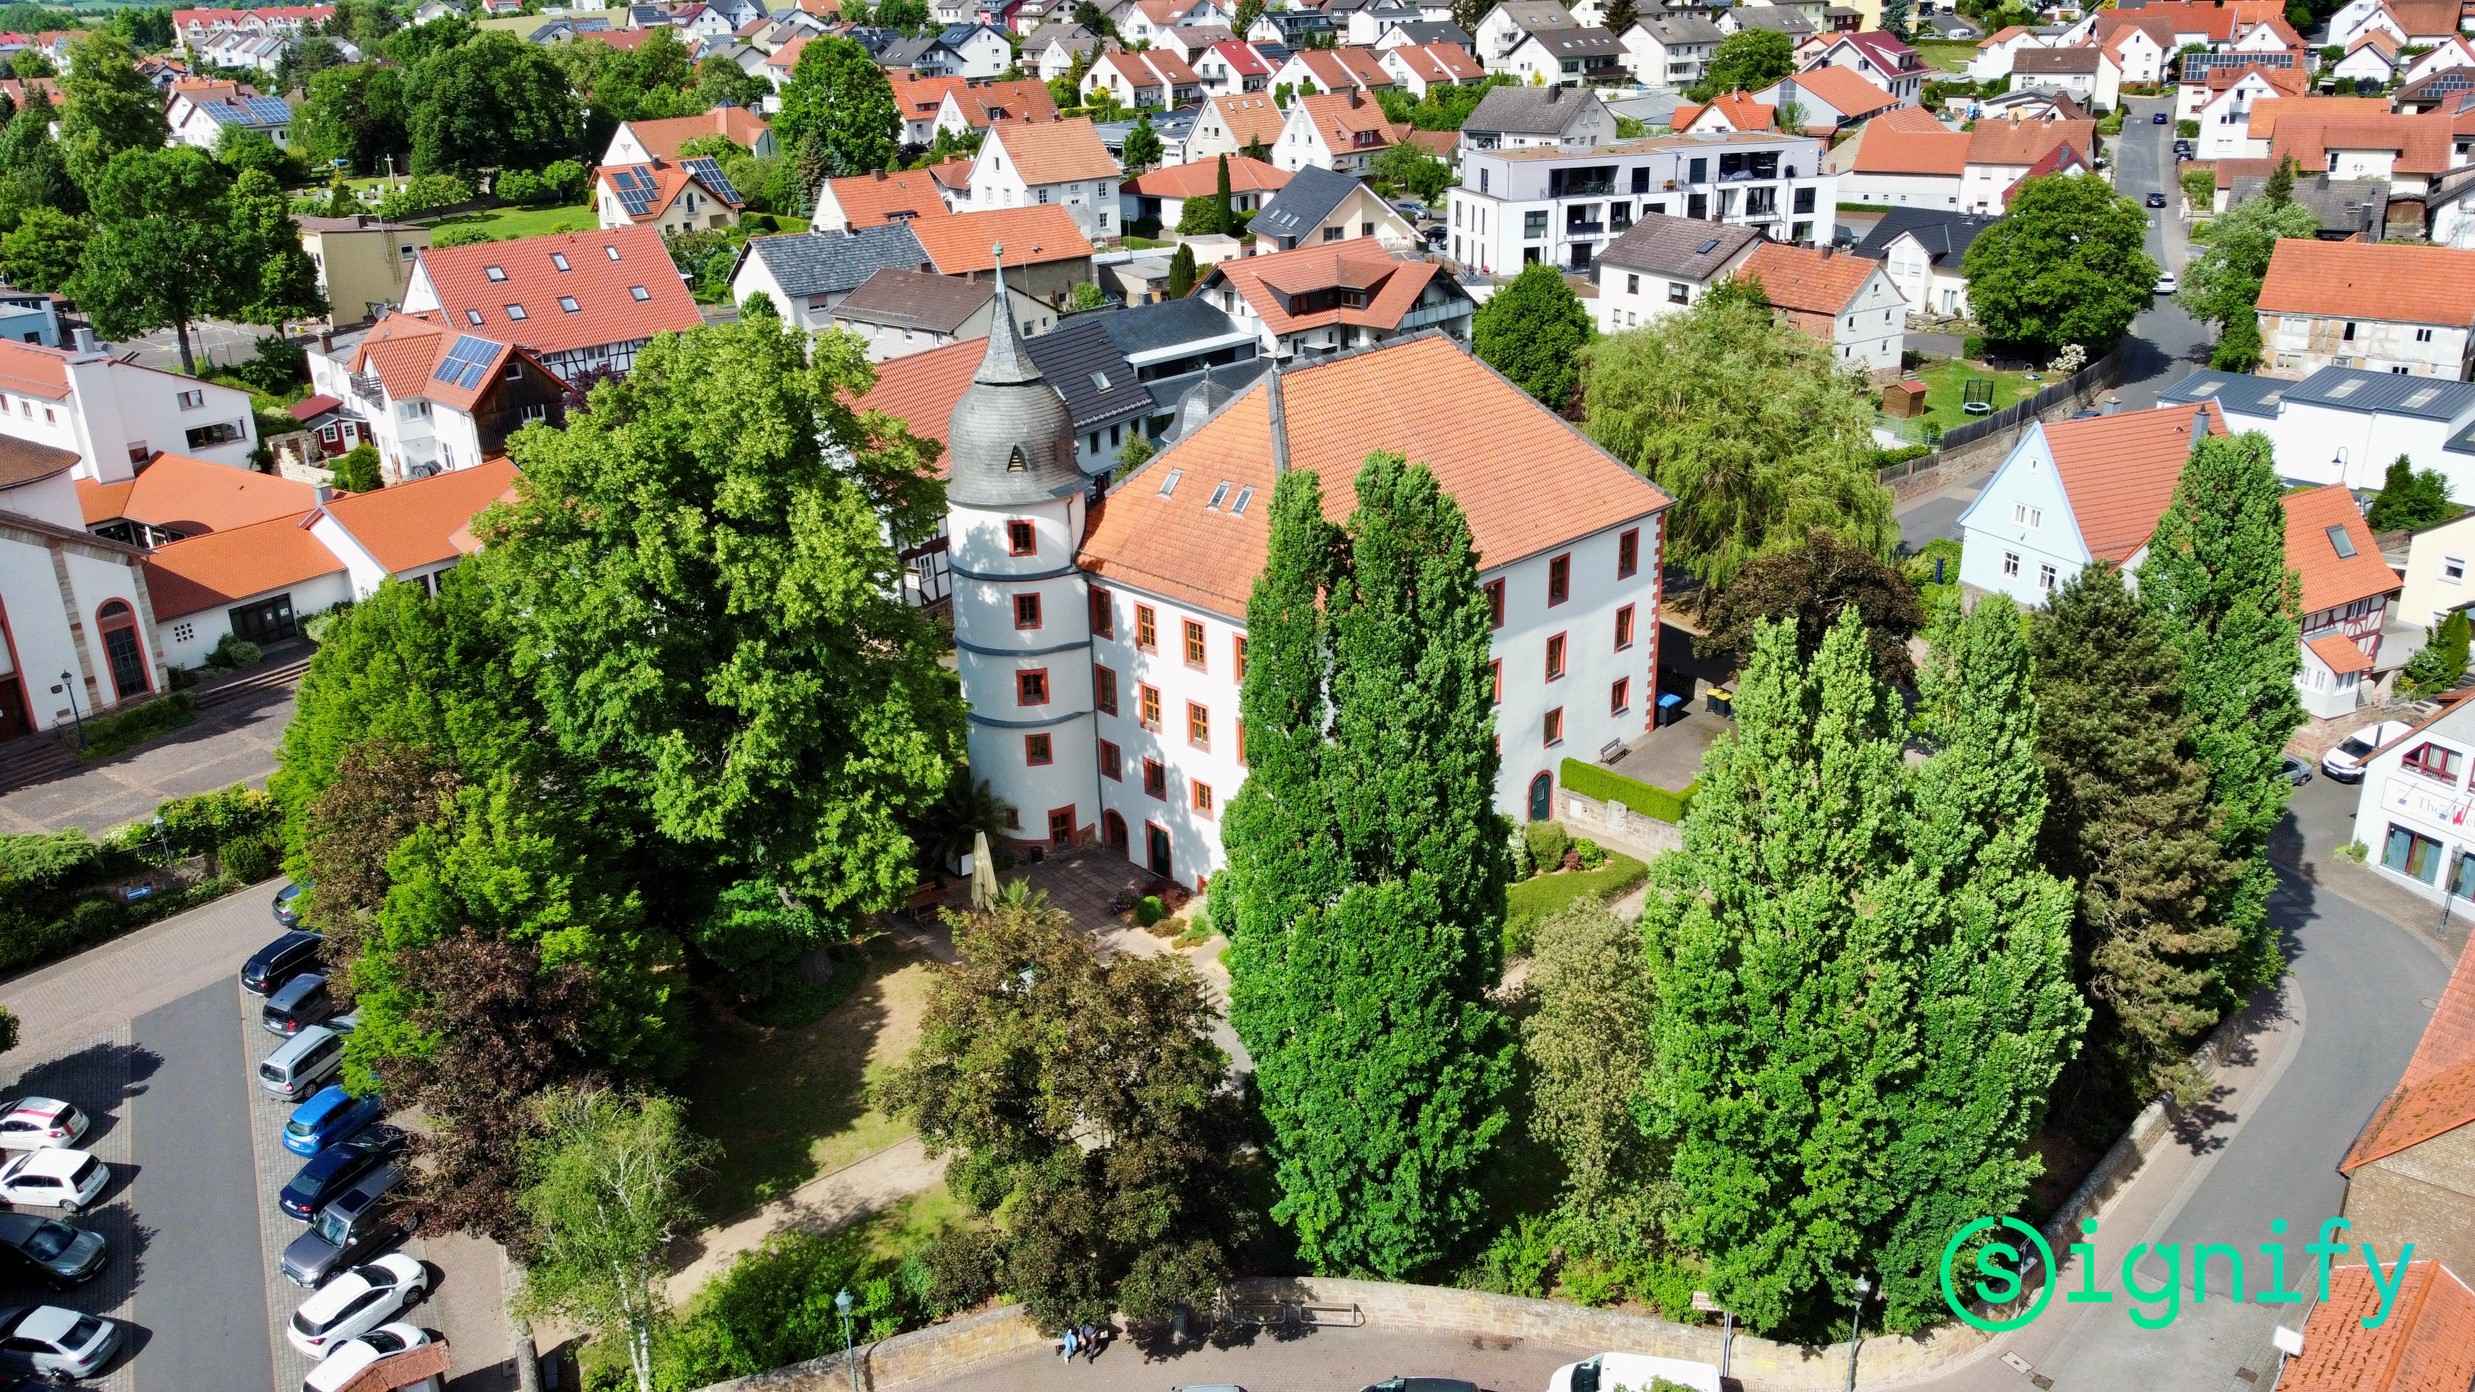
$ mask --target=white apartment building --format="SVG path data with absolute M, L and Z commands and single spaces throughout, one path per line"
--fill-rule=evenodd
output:
M 1462 151 L 1460 185 L 1448 191 L 1448 248 L 1452 260 L 1482 273 L 1510 275 L 1534 261 L 1585 271 L 1608 242 L 1624 233 L 1639 214 L 1652 213 L 1760 229 L 1773 240 L 1812 244 L 1829 242 L 1836 218 L 1836 176 L 1821 171 L 1821 141 L 1762 131 L 1651 137 L 1584 150 L 1546 148 Z
M 2366 492 L 2378 490 L 2392 461 L 2404 456 L 2416 470 L 2435 469 L 2448 480 L 2453 498 L 2475 498 L 2475 384 L 2353 368 L 2325 367 L 2299 381 L 2209 369 L 2197 370 L 2159 395 L 2160 403 L 2208 404 L 2224 413 L 2231 429 L 2259 433 L 2271 441 L 2279 476 L 2292 484 L 2341 484 Z
M 138 465 L 159 452 L 171 452 L 246 469 L 259 441 L 250 399 L 243 391 L 113 358 L 89 337 L 81 348 L 65 350 L 33 344 L 0 342 L 0 435 L 76 454 L 76 477 L 106 483 L 127 480 Z

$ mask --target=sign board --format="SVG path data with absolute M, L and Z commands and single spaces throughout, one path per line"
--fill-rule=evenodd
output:
M 1723 1308 L 1709 1292 L 1696 1290 L 1691 1295 L 1691 1308 L 1698 1312 L 1709 1314 L 1725 1313 Z

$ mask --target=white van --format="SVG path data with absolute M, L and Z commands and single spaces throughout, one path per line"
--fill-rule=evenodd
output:
M 1666 1357 L 1609 1351 L 1558 1369 L 1549 1377 L 1548 1392 L 1614 1392 L 1651 1387 L 1658 1378 L 1697 1392 L 1723 1392 L 1718 1368 L 1710 1364 Z
M 310 1026 L 291 1038 L 258 1066 L 259 1085 L 264 1093 L 283 1102 L 299 1102 L 340 1071 L 343 1037 L 325 1026 Z

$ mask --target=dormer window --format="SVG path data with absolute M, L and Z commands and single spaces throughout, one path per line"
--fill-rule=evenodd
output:
M 1020 447 L 1016 446 L 1010 451 L 1006 471 L 1011 474 L 1027 473 L 1028 467 L 1027 460 Z

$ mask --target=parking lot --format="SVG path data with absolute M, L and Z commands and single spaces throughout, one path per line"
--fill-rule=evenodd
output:
M 305 1294 L 277 1275 L 276 1260 L 301 1227 L 277 1208 L 274 1197 L 301 1162 L 280 1145 L 279 1132 L 291 1108 L 262 1095 L 254 1079 L 257 1062 L 281 1043 L 259 1027 L 260 1000 L 237 986 L 239 964 L 274 935 L 267 884 L 0 986 L 0 1002 L 20 1013 L 21 1045 L 7 1057 L 14 1092 L 57 1097 L 78 1105 L 93 1121 L 81 1144 L 111 1167 L 111 1184 L 78 1223 L 101 1232 L 111 1245 L 110 1262 L 95 1280 L 66 1294 L 12 1293 L 120 1319 L 129 1326 L 129 1348 L 89 1385 L 138 1392 L 299 1388 L 308 1366 L 281 1331 Z M 446 1337 L 454 1349 L 455 1392 L 510 1387 L 496 1249 L 462 1239 L 417 1237 L 403 1249 L 430 1265 L 433 1289 L 405 1318 Z

